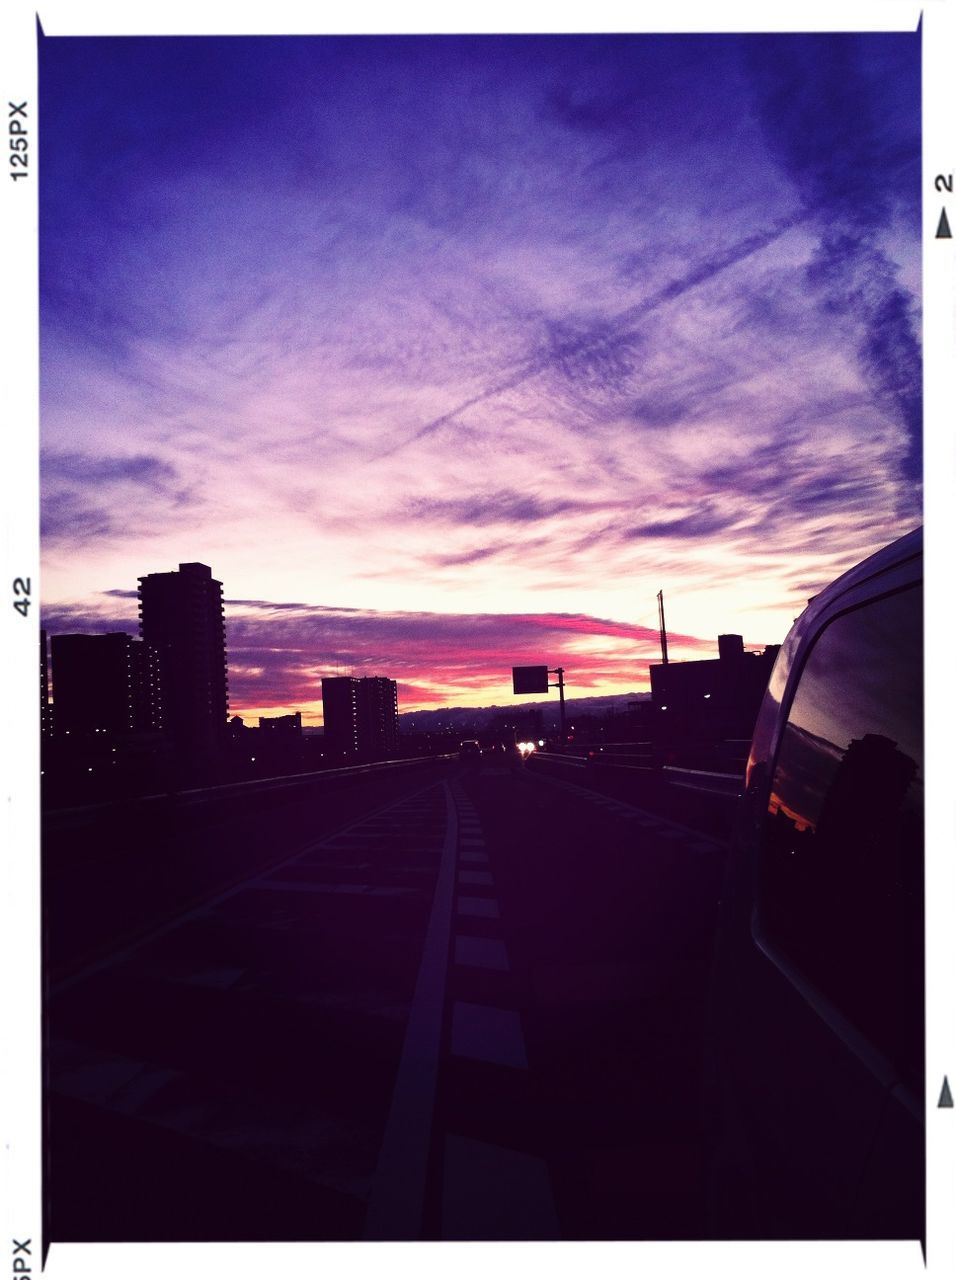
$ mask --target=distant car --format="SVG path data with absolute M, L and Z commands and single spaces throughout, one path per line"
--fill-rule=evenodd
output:
M 711 1007 L 712 1064 L 718 1127 L 711 1182 L 712 1227 L 724 1238 L 921 1238 L 924 1229 L 923 972 L 923 903 L 922 530 L 918 530 L 867 559 L 815 597 L 793 627 L 776 661 L 755 727 L 738 822 L 720 903 Z
M 459 756 L 462 760 L 479 758 L 481 754 L 481 748 L 480 743 L 476 740 L 465 740 L 460 745 Z

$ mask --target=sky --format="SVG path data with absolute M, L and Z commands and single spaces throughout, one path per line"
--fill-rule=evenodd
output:
M 397 678 L 400 709 L 511 702 L 511 665 L 564 665 L 568 696 L 646 690 L 648 663 L 660 660 L 656 592 L 664 590 L 671 659 L 715 657 L 717 634 L 737 631 L 752 649 L 780 642 L 809 596 L 864 556 L 921 523 L 919 35 L 205 38 L 42 38 L 40 45 L 42 615 L 50 632 L 136 630 L 136 577 L 199 559 L 224 583 L 232 711 L 249 717 L 302 710 L 305 723 L 321 723 L 320 677 L 338 673 Z

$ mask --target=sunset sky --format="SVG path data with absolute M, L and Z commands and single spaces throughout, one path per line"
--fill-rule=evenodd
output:
M 232 710 L 249 717 L 298 710 L 320 723 L 319 678 L 344 671 L 397 678 L 401 708 L 510 702 L 512 663 L 562 663 L 570 696 L 647 688 L 647 662 L 659 660 L 655 593 L 664 588 L 672 659 L 715 656 L 718 632 L 740 632 L 749 648 L 780 641 L 810 595 L 860 558 L 920 523 L 919 37 L 916 33 L 833 36 L 581 36 L 131 39 L 46 38 L 40 41 L 43 609 L 49 631 L 136 630 L 136 577 L 199 559 L 224 582 Z

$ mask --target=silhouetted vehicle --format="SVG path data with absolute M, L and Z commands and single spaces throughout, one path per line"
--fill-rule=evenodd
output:
M 470 760 L 479 759 L 481 755 L 481 747 L 478 740 L 465 740 L 460 745 L 459 756 L 461 760 Z
M 716 1235 L 732 1238 L 920 1238 L 924 1230 L 922 533 L 919 529 L 861 563 L 812 599 L 780 650 L 757 721 L 719 913 L 711 1011 L 718 1126 L 711 1182 L 712 1224 Z

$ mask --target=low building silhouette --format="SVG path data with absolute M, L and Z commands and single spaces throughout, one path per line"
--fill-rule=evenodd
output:
M 664 756 L 692 766 L 697 763 L 704 767 L 718 765 L 722 762 L 713 758 L 717 743 L 732 741 L 749 743 L 763 695 L 780 645 L 767 646 L 760 654 L 744 651 L 742 636 L 727 633 L 718 637 L 718 658 L 655 664 L 650 667 L 652 713 L 650 722 L 653 738 L 663 748 Z
M 300 738 L 302 733 L 301 711 L 284 716 L 270 717 L 259 717 L 258 723 L 259 729 L 272 738 Z

